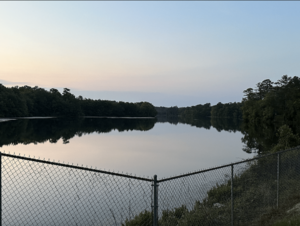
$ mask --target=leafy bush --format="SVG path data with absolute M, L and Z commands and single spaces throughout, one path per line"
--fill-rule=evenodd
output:
M 125 224 L 122 224 L 122 226 L 152 226 L 152 221 L 153 217 L 151 212 L 144 210 L 146 211 L 142 212 L 138 215 L 134 217 L 135 218 L 130 220 L 126 219 L 125 221 Z

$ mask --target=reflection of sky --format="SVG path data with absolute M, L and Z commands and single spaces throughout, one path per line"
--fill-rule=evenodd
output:
M 209 130 L 197 128 L 182 124 L 174 125 L 167 123 L 157 123 L 153 129 L 145 132 L 137 131 L 123 132 L 113 131 L 109 133 L 84 135 L 71 139 L 69 144 L 64 145 L 60 139 L 56 144 L 46 143 L 34 145 L 35 144 L 11 146 L 2 146 L 1 151 L 9 152 L 33 157 L 33 156 L 68 163 L 81 164 L 95 167 L 108 170 L 107 169 L 135 174 L 139 176 L 152 176 L 157 173 L 158 178 L 171 176 L 238 161 L 246 158 L 250 158 L 251 156 L 242 151 L 241 132 L 232 133 L 224 131 L 220 132 L 213 128 Z

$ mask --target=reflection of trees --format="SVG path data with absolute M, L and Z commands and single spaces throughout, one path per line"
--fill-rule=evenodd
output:
M 242 141 L 244 144 L 243 152 L 244 151 L 248 153 L 255 152 L 262 153 L 270 150 L 273 146 L 277 144 L 278 140 L 276 133 L 278 126 L 266 126 L 268 125 L 254 126 L 243 122 L 243 121 L 236 118 L 220 118 L 212 117 L 214 118 L 204 117 L 200 118 L 184 117 L 158 117 L 158 122 L 168 122 L 172 124 L 177 124 L 179 123 L 186 124 L 200 128 L 210 129 L 212 127 L 219 131 L 219 132 L 223 131 L 234 132 L 239 131 L 243 134 Z
M 186 117 L 183 118 L 176 116 L 170 117 L 159 117 L 156 119 L 137 119 L 105 118 L 87 118 L 69 119 L 65 118 L 45 119 L 16 120 L 0 123 L 0 147 L 7 145 L 11 145 L 50 142 L 55 143 L 61 139 L 66 145 L 73 136 L 81 136 L 85 134 L 96 133 L 108 133 L 114 130 L 118 130 L 119 132 L 132 130 L 145 131 L 151 130 L 156 122 L 165 123 L 170 123 L 176 125 L 179 123 L 194 126 L 200 128 L 210 129 L 212 127 L 216 129 L 220 132 L 223 131 L 234 132 L 239 131 L 243 134 L 242 141 L 245 144 L 243 150 L 248 153 L 254 152 L 263 153 L 272 149 L 278 142 L 277 131 L 281 124 L 275 125 L 276 124 L 268 125 L 263 124 L 259 125 L 255 125 L 248 123 L 244 123 L 240 120 L 232 118 L 213 118 L 205 117 L 194 119 L 196 118 Z M 290 127 L 294 132 L 294 134 L 298 127 Z
M 242 120 L 241 120 L 237 118 L 213 118 L 215 117 L 211 118 L 211 123 L 214 128 L 216 128 L 219 132 L 223 130 L 230 132 L 242 131 L 241 130 L 242 124 Z
M 164 123 L 168 123 L 177 125 L 179 122 L 178 116 L 177 115 L 175 116 L 158 115 L 157 115 L 156 118 L 157 118 L 157 122 Z
M 76 119 L 57 118 L 53 119 L 41 119 L 19 120 L 5 122 L 0 124 L 0 146 L 13 144 L 14 145 L 21 144 L 39 143 L 48 142 L 55 143 L 61 138 L 65 144 L 69 142 L 69 140 L 75 136 L 81 136 L 85 134 L 96 133 L 108 133 L 113 130 L 124 131 L 130 131 L 134 130 L 145 131 L 152 129 L 157 119 L 126 119 L 116 118 L 112 119 L 108 118 L 82 118 Z
M 206 117 L 195 118 L 189 117 L 183 117 L 185 118 L 180 118 L 179 121 L 180 123 L 185 124 L 186 124 L 200 128 L 204 128 L 209 130 L 210 129 L 212 125 L 211 124 L 210 118 Z
M 242 149 L 246 152 L 251 153 L 251 152 L 264 153 L 271 151 L 276 147 L 280 149 L 280 150 L 285 149 L 284 147 L 280 148 L 278 146 L 282 141 L 282 139 L 286 139 L 289 141 L 284 146 L 294 147 L 299 145 L 299 141 L 297 137 L 299 136 L 299 131 L 298 133 L 300 123 L 295 120 L 293 125 L 288 125 L 280 123 L 266 124 L 268 123 L 262 123 L 258 125 L 250 123 L 243 123 L 242 133 L 244 134 L 242 141 L 246 146 Z M 287 131 L 279 131 L 284 127 Z
M 258 126 L 250 125 L 246 123 L 243 123 L 242 133 L 244 136 L 242 137 L 242 141 L 244 144 L 244 146 L 243 150 L 248 153 L 256 152 L 259 153 L 267 152 L 268 151 L 277 143 L 278 139 L 276 135 L 276 133 L 277 127 L 268 125 L 270 126 L 262 125 Z
M 236 118 L 219 118 L 201 117 L 197 118 L 191 117 L 180 117 L 176 116 L 168 117 L 158 116 L 157 118 L 158 122 L 163 122 L 163 123 L 167 122 L 175 125 L 179 123 L 186 124 L 200 128 L 210 129 L 212 127 L 216 128 L 219 132 L 223 130 L 231 132 L 241 131 L 242 125 L 242 121 Z

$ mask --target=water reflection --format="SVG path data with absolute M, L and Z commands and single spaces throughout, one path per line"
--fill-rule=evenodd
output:
M 191 118 L 185 117 L 187 118 L 171 117 L 165 117 L 162 116 L 158 117 L 158 122 L 166 123 L 164 122 L 166 122 L 177 125 L 178 123 L 185 124 L 186 124 L 200 128 L 204 128 L 208 130 L 212 127 L 216 129 L 216 130 L 220 132 L 224 130 L 224 131 L 233 132 L 242 131 L 242 120 L 234 118 L 235 119 L 229 118 L 207 118 L 209 117 L 203 118 Z
M 267 152 L 272 149 L 274 145 L 278 144 L 278 129 L 280 126 L 275 124 L 271 125 L 255 125 L 243 124 L 243 128 L 241 132 L 243 133 L 242 141 L 244 144 L 243 150 L 247 153 L 258 153 L 262 154 Z
M 152 176 L 157 173 L 159 178 L 170 176 L 238 161 L 253 156 L 242 151 L 243 145 L 241 141 L 243 135 L 240 131 L 241 126 L 239 121 L 212 119 L 208 118 L 195 120 L 189 119 L 164 118 L 152 119 L 109 119 L 90 118 L 77 120 L 71 119 L 42 119 L 18 120 L 0 123 L 0 142 L 1 150 L 49 159 L 73 163 L 78 163 L 104 169 L 111 169 L 122 172 L 135 173 L 140 176 Z
M 247 153 L 252 154 L 263 154 L 269 152 L 278 142 L 278 128 L 283 124 L 265 124 L 257 125 L 249 123 L 248 124 L 239 119 L 233 118 L 190 118 L 168 117 L 159 117 L 157 122 L 166 122 L 177 125 L 179 123 L 186 124 L 200 128 L 204 128 L 208 130 L 214 128 L 220 132 L 224 131 L 231 132 L 239 132 L 243 134 L 243 136 L 241 139 L 243 146 L 242 150 Z M 300 128 L 299 123 L 295 122 L 290 126 L 294 133 L 300 133 Z
M 81 118 L 77 119 L 61 118 L 54 118 L 50 119 L 31 119 L 15 120 L 0 124 L 0 146 L 13 144 L 14 145 L 20 144 L 41 143 L 48 141 L 51 143 L 57 143 L 58 139 L 62 139 L 64 144 L 69 143 L 69 140 L 75 136 L 81 137 L 83 135 L 94 133 L 108 133 L 114 130 L 116 130 L 120 132 L 136 130 L 141 131 L 147 131 L 153 128 L 156 121 L 156 119 L 143 119 L 103 118 Z

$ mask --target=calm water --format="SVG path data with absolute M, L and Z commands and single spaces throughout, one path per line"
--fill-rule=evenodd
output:
M 238 161 L 252 157 L 254 154 L 248 154 L 242 150 L 243 146 L 241 139 L 243 135 L 234 124 L 227 121 L 220 121 L 211 127 L 210 119 L 181 123 L 175 120 L 137 119 L 103 119 L 90 118 L 77 120 L 63 119 L 26 119 L 4 122 L 0 122 L 0 151 L 14 153 L 42 159 L 48 159 L 68 163 L 81 164 L 107 170 L 116 171 L 151 177 L 156 173 L 159 178 L 171 176 Z

